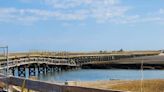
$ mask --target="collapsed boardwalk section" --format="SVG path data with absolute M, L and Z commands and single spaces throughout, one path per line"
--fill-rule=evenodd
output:
M 10 60 L 8 64 L 9 69 L 12 75 L 21 77 L 35 76 L 40 74 L 41 73 L 45 73 L 49 72 L 58 71 L 72 69 L 78 68 L 78 65 L 75 64 L 75 62 L 71 62 L 71 61 L 67 59 L 63 59 L 49 58 L 32 57 L 26 58 L 28 57 L 23 57 L 25 58 L 13 59 L 15 60 Z M 0 61 L 0 69 L 3 70 L 1 69 L 5 70 L 6 68 L 6 63 L 7 65 L 6 61 L 2 61 L 1 63 Z M 27 75 L 28 73 L 28 76 Z

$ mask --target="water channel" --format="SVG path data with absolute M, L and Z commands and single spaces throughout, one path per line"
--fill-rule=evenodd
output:
M 141 75 L 141 70 L 134 70 L 118 69 L 78 69 L 76 70 L 63 71 L 57 72 L 48 72 L 45 74 L 36 75 L 38 76 L 36 77 L 40 80 L 52 82 L 57 82 L 74 81 L 91 81 L 108 80 L 137 80 L 141 79 L 142 73 Z M 164 70 L 143 70 L 143 78 L 146 79 L 163 79 L 164 77 Z M 28 77 L 28 72 L 27 75 Z

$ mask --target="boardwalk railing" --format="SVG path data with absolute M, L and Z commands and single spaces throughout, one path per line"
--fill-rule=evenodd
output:
M 45 58 L 21 58 L 23 59 L 13 60 L 12 60 L 8 62 L 8 67 L 10 67 L 8 68 L 22 65 L 36 63 L 41 64 L 46 63 L 44 64 L 55 65 L 65 65 L 72 66 L 76 66 L 75 62 L 71 62 L 65 59 L 59 59 Z M 0 63 L 0 69 L 2 69 L 6 68 L 7 62 L 5 61 L 1 62 Z
M 124 92 L 122 91 L 106 90 L 99 89 L 89 88 L 83 87 L 73 86 L 59 85 L 51 83 L 41 81 L 37 80 L 33 80 L 21 78 L 13 77 L 14 76 L 8 77 L 3 76 L 5 75 L 0 75 L 1 79 L 0 77 L 0 81 L 6 83 L 7 81 L 7 84 L 16 86 L 20 86 L 20 87 L 22 86 L 24 81 L 25 81 L 25 88 L 28 89 L 37 91 L 42 92 Z

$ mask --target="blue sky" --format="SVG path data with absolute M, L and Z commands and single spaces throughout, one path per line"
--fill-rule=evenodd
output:
M 34 50 L 73 51 L 83 51 L 114 50 L 118 50 L 122 48 L 126 50 L 158 50 L 164 48 L 164 11 L 163 0 L 0 0 L 0 45 L 8 45 L 10 51 L 25 51 Z

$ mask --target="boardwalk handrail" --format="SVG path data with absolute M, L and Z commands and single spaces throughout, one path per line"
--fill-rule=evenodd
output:
M 0 78 L 0 81 L 5 83 L 7 79 L 7 83 L 10 85 L 19 86 L 21 87 L 23 83 L 24 80 L 26 80 L 25 84 L 25 88 L 32 90 L 38 91 L 41 92 L 124 92 L 122 91 L 106 90 L 101 89 L 89 88 L 84 87 L 72 86 L 60 85 L 52 83 L 40 81 L 38 80 L 33 80 L 22 78 L 14 77 L 12 76 L 6 77 L 4 75 L 0 75 L 1 77 L 5 77 L 3 78 Z
M 59 59 L 45 58 L 22 58 L 21 60 L 21 58 L 17 60 L 13 60 L 9 61 L 8 66 L 9 68 L 12 67 L 23 65 L 27 64 L 36 63 L 40 64 L 44 63 L 52 65 L 63 65 L 74 66 L 78 66 L 73 62 L 74 63 L 67 61 L 69 60 L 63 59 Z M 2 61 L 4 62 L 0 62 L 0 69 L 2 69 L 6 68 L 6 61 Z

